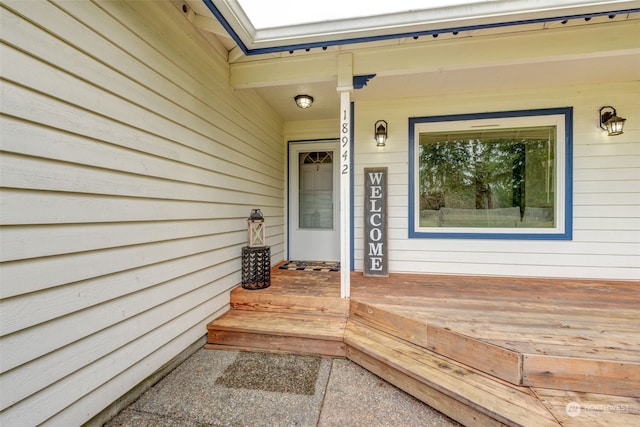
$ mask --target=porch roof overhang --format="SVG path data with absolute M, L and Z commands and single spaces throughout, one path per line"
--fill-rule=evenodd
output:
M 584 0 L 544 0 L 533 2 L 526 0 L 494 1 L 474 0 L 461 1 L 453 0 L 425 3 L 421 4 L 419 8 L 415 8 L 415 2 L 400 1 L 391 3 L 396 5 L 394 9 L 379 10 L 369 3 L 356 4 L 360 11 L 347 15 L 336 12 L 347 8 L 325 2 L 305 3 L 298 16 L 289 21 L 280 19 L 262 22 L 265 10 L 257 9 L 245 0 L 201 0 L 245 55 L 255 55 L 341 45 L 478 30 L 482 29 L 517 26 L 549 22 L 559 22 L 574 19 L 589 19 L 595 17 L 630 13 L 639 11 L 639 1 L 614 0 L 610 1 Z M 293 5 L 284 5 L 276 1 L 268 3 L 273 15 L 285 15 L 286 8 Z M 332 13 L 320 13 L 321 9 L 333 8 Z
M 353 76 L 374 76 L 365 89 L 353 91 L 353 101 L 378 101 L 386 99 L 488 91 L 549 89 L 564 85 L 580 85 L 612 80 L 627 81 L 640 79 L 640 1 L 587 1 L 567 0 L 534 2 L 522 1 L 483 1 L 454 7 L 399 13 L 412 23 L 404 26 L 392 22 L 399 14 L 341 20 L 342 29 L 311 35 L 312 29 L 337 24 L 332 21 L 303 25 L 309 34 L 292 37 L 280 35 L 278 40 L 256 38 L 262 30 L 247 30 L 245 39 L 240 38 L 231 22 L 250 24 L 249 18 L 241 19 L 240 0 L 184 0 L 189 9 L 182 9 L 188 19 L 210 39 L 215 39 L 214 46 L 228 56 L 230 84 L 236 89 L 256 90 L 286 121 L 333 119 L 339 107 L 337 88 L 337 57 L 346 52 L 353 55 Z M 313 108 L 302 110 L 291 100 L 301 92 L 314 96 Z M 364 25 L 374 21 L 378 23 L 377 27 Z M 498 4 L 512 9 L 495 9 Z M 351 29 L 358 22 L 361 28 Z

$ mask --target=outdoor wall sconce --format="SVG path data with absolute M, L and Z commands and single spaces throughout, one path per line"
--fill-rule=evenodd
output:
M 253 209 L 250 216 L 247 220 L 248 226 L 248 245 L 250 248 L 261 247 L 266 246 L 266 235 L 265 230 L 264 217 L 260 209 Z
M 600 115 L 600 119 L 599 127 L 602 129 L 607 131 L 609 136 L 613 136 L 622 134 L 624 125 L 626 119 L 618 116 L 616 111 L 614 107 L 610 106 L 603 106 L 599 111 Z
M 374 133 L 376 142 L 378 147 L 384 147 L 388 134 L 388 123 L 384 120 L 378 120 L 374 126 Z
M 305 109 L 311 107 L 312 104 L 314 99 L 311 96 L 307 95 L 298 95 L 294 97 L 294 99 L 298 107 Z

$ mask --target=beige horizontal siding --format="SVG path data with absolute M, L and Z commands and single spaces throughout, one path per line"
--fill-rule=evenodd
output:
M 284 152 L 282 120 L 253 92 L 240 93 L 229 88 L 227 62 L 188 22 L 180 10 L 169 2 L 6 2 L 0 6 L 2 32 L 1 137 L 0 262 L 1 294 L 0 425 L 81 425 L 204 335 L 206 323 L 227 309 L 230 290 L 240 282 L 240 253 L 247 240 L 246 220 L 252 208 L 261 208 L 267 219 L 267 236 L 274 262 L 284 258 Z
M 390 272 L 457 274 L 474 274 L 639 280 L 640 274 L 640 123 L 633 119 L 635 112 L 640 111 L 640 84 L 636 81 L 616 81 L 616 71 L 612 70 L 607 82 L 578 87 L 562 86 L 529 90 L 484 93 L 479 83 L 477 93 L 458 94 L 445 97 L 397 99 L 384 102 L 356 102 L 355 142 L 354 237 L 355 269 L 363 269 L 363 169 L 367 167 L 389 166 L 388 224 Z M 574 107 L 573 149 L 573 240 L 567 241 L 452 239 L 408 239 L 408 117 L 560 107 Z M 620 115 L 628 118 L 623 136 L 609 137 L 597 127 L 598 109 L 603 105 L 614 105 Z M 388 121 L 390 134 L 385 149 L 378 149 L 372 139 L 371 126 L 380 117 Z

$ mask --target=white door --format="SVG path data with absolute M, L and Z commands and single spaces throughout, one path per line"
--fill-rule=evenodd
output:
M 300 143 L 291 143 L 289 149 L 289 259 L 309 261 L 340 261 L 339 184 L 339 144 L 336 140 L 326 142 Z

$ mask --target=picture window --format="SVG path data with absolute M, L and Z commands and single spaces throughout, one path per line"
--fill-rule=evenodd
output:
M 571 108 L 413 118 L 409 120 L 410 148 L 410 237 L 495 238 L 528 239 L 571 239 Z

